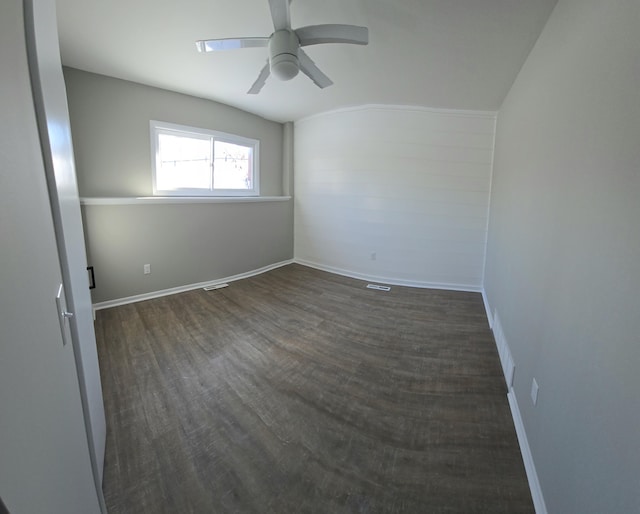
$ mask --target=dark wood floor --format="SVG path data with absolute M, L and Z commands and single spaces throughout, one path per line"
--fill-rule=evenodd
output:
M 388 292 L 366 290 L 366 283 L 292 264 L 213 292 L 199 290 L 97 312 L 96 328 L 108 423 L 107 451 L 104 482 L 105 495 L 110 514 L 267 513 L 530 513 L 534 511 L 507 401 L 503 376 L 479 294 L 394 287 Z

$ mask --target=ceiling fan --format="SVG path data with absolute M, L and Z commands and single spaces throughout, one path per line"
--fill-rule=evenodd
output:
M 268 37 L 254 37 L 200 40 L 196 41 L 196 48 L 201 52 L 223 51 L 241 48 L 268 47 L 270 56 L 257 79 L 249 90 L 247 94 L 258 94 L 271 73 L 281 80 L 289 80 L 296 76 L 300 70 L 310 78 L 319 88 L 326 88 L 334 83 L 324 74 L 300 47 L 326 43 L 342 43 L 368 45 L 368 28 L 359 26 L 339 24 L 327 24 L 307 26 L 292 30 L 291 25 L 289 4 L 291 0 L 268 0 L 275 31 Z

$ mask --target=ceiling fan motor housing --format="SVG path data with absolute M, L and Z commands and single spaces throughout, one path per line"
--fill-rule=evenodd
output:
M 299 41 L 294 31 L 284 29 L 276 31 L 272 34 L 269 40 L 269 56 L 271 73 L 280 79 L 284 81 L 294 78 L 299 73 L 299 62 L 298 55 Z

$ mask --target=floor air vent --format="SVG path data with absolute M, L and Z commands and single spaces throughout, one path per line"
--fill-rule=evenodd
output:
M 371 289 L 382 291 L 390 291 L 391 288 L 388 286 L 379 285 L 375 284 L 368 284 L 366 287 L 366 288 Z
M 228 287 L 228 284 L 226 283 L 222 283 L 224 284 L 219 284 L 215 285 L 207 286 L 203 288 L 206 291 L 210 291 L 219 289 L 223 288 Z

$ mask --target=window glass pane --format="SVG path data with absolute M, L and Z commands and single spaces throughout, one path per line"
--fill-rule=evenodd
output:
M 214 162 L 213 185 L 214 189 L 253 189 L 251 163 L 251 155 L 252 149 L 249 147 L 216 140 L 214 143 Z
M 253 162 L 259 156 L 259 141 L 244 137 L 211 130 L 151 120 L 150 124 L 153 150 L 155 157 L 152 161 L 153 192 L 158 195 L 183 196 L 250 196 L 259 195 L 259 162 Z
M 156 189 L 161 190 L 196 189 L 211 189 L 211 144 L 210 139 L 204 139 L 160 133 L 158 139 L 159 160 L 156 170 Z

